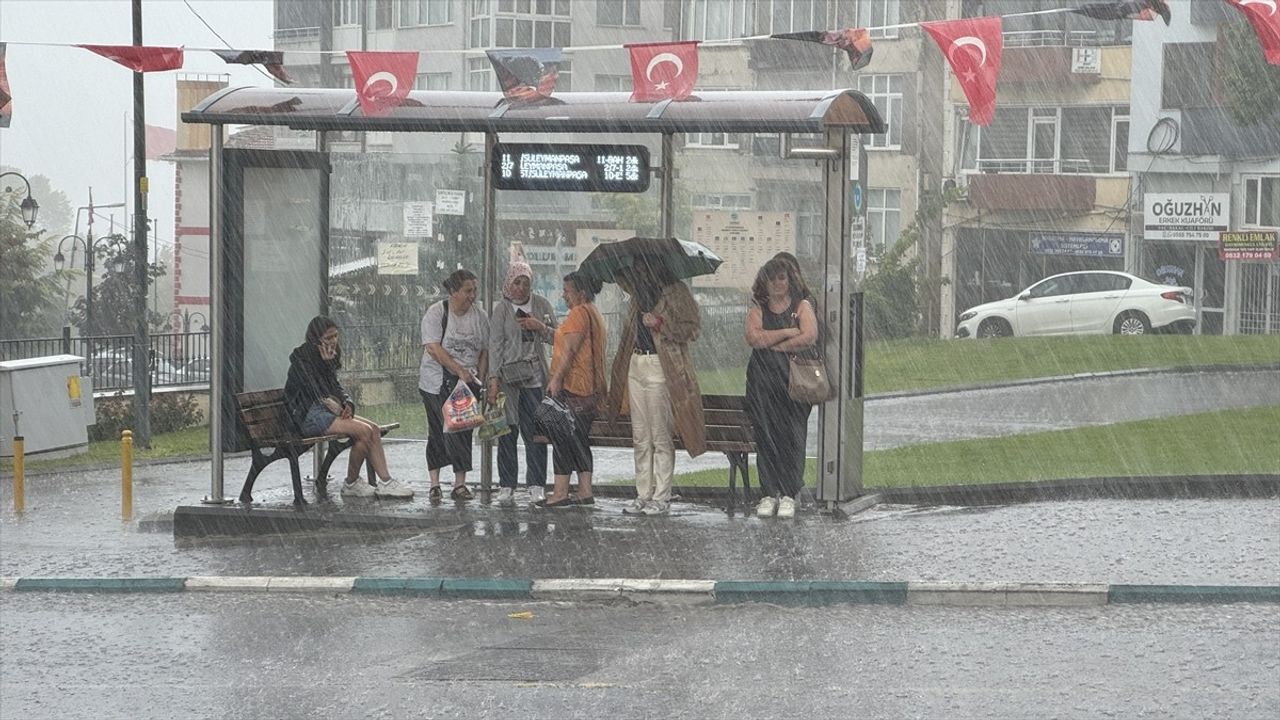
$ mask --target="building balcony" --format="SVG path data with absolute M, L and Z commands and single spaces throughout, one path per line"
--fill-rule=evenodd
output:
M 1097 178 L 1086 175 L 1020 173 L 980 173 L 969 176 L 967 185 L 969 204 L 976 208 L 991 211 L 1030 212 L 1041 211 L 1090 211 L 1096 204 Z

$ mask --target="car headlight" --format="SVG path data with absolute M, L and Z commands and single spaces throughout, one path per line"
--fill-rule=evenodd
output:
M 978 313 L 974 311 L 967 311 L 961 315 L 959 319 L 960 322 L 964 322 L 974 318 Z

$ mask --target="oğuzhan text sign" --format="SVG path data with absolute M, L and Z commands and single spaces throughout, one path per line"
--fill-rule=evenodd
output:
M 1150 240 L 1215 242 L 1220 233 L 1228 230 L 1229 194 L 1223 193 L 1149 193 L 1144 195 L 1144 239 Z
M 502 190 L 552 190 L 590 192 L 646 192 L 650 179 L 649 150 L 642 145 L 541 144 L 519 143 L 498 143 L 494 150 L 491 169 L 494 186 Z

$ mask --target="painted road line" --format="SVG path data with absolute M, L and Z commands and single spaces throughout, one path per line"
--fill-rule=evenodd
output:
M 1107 586 L 1102 584 L 979 582 L 956 583 L 945 582 L 908 582 L 907 587 L 907 603 L 913 605 L 968 606 L 1084 606 L 1105 605 L 1108 599 Z
M 637 602 L 695 605 L 702 604 L 712 604 L 716 602 L 714 591 L 716 581 L 704 580 L 624 579 L 622 583 L 623 596 Z
M 186 579 L 185 588 L 190 591 L 231 592 L 266 592 L 269 588 L 270 576 L 229 576 L 225 577 L 213 576 L 195 576 Z
M 286 576 L 284 577 L 270 577 L 267 590 L 271 592 L 310 592 L 343 593 L 351 592 L 356 577 L 330 577 L 300 576 L 294 577 Z
M 135 593 L 181 592 L 185 583 L 185 578 L 154 577 L 156 578 L 18 578 L 13 590 L 20 591 L 89 592 Z
M 1113 585 L 1109 586 L 1108 602 L 1117 604 L 1126 603 L 1196 603 L 1211 604 L 1245 602 L 1264 602 L 1273 603 L 1280 602 L 1280 586 L 1207 586 L 1185 585 Z
M 0 591 L 13 589 L 13 588 L 19 578 L 16 577 L 3 576 L 5 577 L 0 577 Z
M 581 579 L 545 579 L 532 581 L 530 591 L 533 598 L 554 600 L 571 599 L 616 599 L 622 596 L 624 588 L 622 579 L 600 579 L 585 578 Z

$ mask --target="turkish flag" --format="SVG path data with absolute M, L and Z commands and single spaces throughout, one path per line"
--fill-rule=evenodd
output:
M 0 43 L 0 128 L 6 128 L 10 126 L 10 120 L 12 116 L 12 99 L 5 65 L 6 43 Z
M 690 96 L 694 89 L 698 73 L 698 40 L 684 42 L 632 44 L 624 45 L 630 52 L 633 91 L 630 100 L 634 102 L 654 102 L 668 99 L 681 100 Z
M 1224 0 L 1241 12 L 1253 27 L 1264 52 L 1264 57 L 1269 64 L 1280 65 L 1280 11 L 1277 0 Z
M 969 120 L 980 126 L 989 125 L 993 118 L 996 104 L 997 84 L 1002 58 L 1002 21 L 999 16 L 948 21 L 920 23 L 920 27 L 932 37 L 946 56 L 969 102 L 970 107 Z
M 347 55 L 363 116 L 374 117 L 385 115 L 402 103 L 412 88 L 417 73 L 419 52 L 378 52 L 348 51 Z
M 82 44 L 78 46 L 116 62 L 136 72 L 146 72 L 175 70 L 183 67 L 184 53 L 181 47 L 94 45 Z

